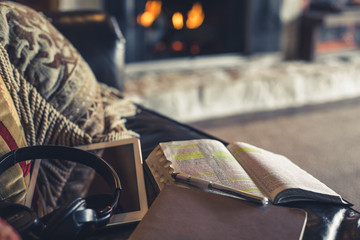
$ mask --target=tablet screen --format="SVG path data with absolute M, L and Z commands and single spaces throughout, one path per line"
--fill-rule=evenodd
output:
M 95 150 L 102 151 L 102 158 L 108 162 L 114 169 L 117 173 L 121 182 L 122 190 L 119 205 L 108 225 L 114 225 L 127 223 L 131 222 L 140 221 L 148 209 L 144 179 L 142 161 L 140 150 L 140 144 L 139 140 L 135 138 L 127 139 L 104 143 L 93 144 L 79 147 L 80 149 L 92 151 Z M 89 188 L 88 195 L 107 193 L 112 193 L 110 188 L 103 178 L 96 174 Z

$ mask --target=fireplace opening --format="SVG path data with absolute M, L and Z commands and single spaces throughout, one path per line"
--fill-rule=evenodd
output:
M 236 43 L 238 38 L 229 19 L 235 20 L 234 25 L 238 26 L 240 15 L 228 14 L 228 10 L 231 6 L 231 1 L 223 1 L 209 0 L 202 3 L 198 1 L 182 1 L 180 5 L 178 1 L 166 1 L 150 0 L 145 3 L 145 9 L 137 15 L 137 28 L 141 29 L 143 36 L 144 60 L 204 55 L 234 52 L 240 51 Z
M 245 30 L 246 10 L 246 2 L 229 0 L 222 1 L 214 0 L 198 1 L 200 0 L 184 0 L 180 1 L 166 0 L 139 0 L 132 3 L 128 1 L 115 7 L 116 8 L 122 8 L 121 13 L 115 12 L 113 14 L 118 16 L 121 27 L 127 40 L 127 54 L 126 58 L 127 62 L 141 61 L 197 56 L 244 51 L 244 39 L 242 34 Z M 114 6 L 108 6 L 108 11 L 114 10 Z M 116 4 L 117 1 L 109 1 L 110 5 Z
M 241 1 L 235 0 L 184 0 L 180 1 L 166 0 L 126 0 L 124 1 L 107 1 L 105 10 L 116 16 L 126 39 L 126 62 L 134 62 L 185 57 L 191 57 L 235 53 L 248 54 L 255 51 L 279 51 L 279 42 L 281 27 L 279 15 L 281 0 L 258 0 L 254 1 L 248 0 Z

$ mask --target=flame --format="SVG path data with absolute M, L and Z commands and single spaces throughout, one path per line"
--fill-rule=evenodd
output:
M 156 19 L 160 14 L 161 12 L 162 2 L 157 0 L 148 0 L 145 5 L 145 9 L 144 13 L 138 15 L 137 18 L 137 23 L 145 27 L 150 27 Z
M 183 15 L 179 12 L 175 12 L 177 13 L 174 13 L 172 17 L 172 21 L 174 28 L 178 30 L 183 28 L 184 23 L 183 20 Z
M 191 10 L 188 13 L 186 24 L 187 28 L 191 29 L 195 29 L 201 26 L 204 20 L 205 16 L 204 12 L 203 11 L 202 6 L 201 4 L 197 2 L 198 3 L 194 3 Z
M 150 12 L 154 14 L 154 16 L 158 17 L 159 16 L 161 12 L 162 2 L 160 1 L 153 1 L 155 0 L 151 1 L 152 0 L 148 1 L 147 0 L 145 7 L 145 11 L 146 11 Z
M 145 27 L 150 27 L 153 23 L 158 17 L 161 13 L 162 3 L 160 0 L 148 0 L 145 5 L 145 11 L 137 16 L 137 23 Z M 186 27 L 190 29 L 195 29 L 201 26 L 204 20 L 205 16 L 201 3 L 196 2 L 189 11 L 187 15 Z M 184 16 L 179 12 L 175 12 L 172 17 L 172 22 L 175 29 L 182 29 L 184 25 Z
M 150 27 L 155 20 L 155 16 L 151 13 L 149 12 L 145 12 L 141 14 L 137 17 L 137 22 L 141 25 L 145 27 Z

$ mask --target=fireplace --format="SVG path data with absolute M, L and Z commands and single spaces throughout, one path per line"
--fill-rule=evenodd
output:
M 279 50 L 279 43 L 281 28 L 279 13 L 281 6 L 281 0 L 246 0 L 242 1 L 234 0 L 184 0 L 180 1 L 168 0 L 126 0 L 124 1 L 107 1 L 105 8 L 108 12 L 116 16 L 127 41 L 126 50 L 126 62 L 135 62 L 162 59 L 170 59 L 182 57 L 192 57 L 234 53 L 249 54 L 254 52 L 273 51 Z

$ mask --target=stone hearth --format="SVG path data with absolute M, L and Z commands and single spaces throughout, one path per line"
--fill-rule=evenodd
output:
M 283 61 L 280 54 L 270 54 L 258 56 L 246 57 L 231 55 L 162 61 L 156 61 L 145 63 L 129 64 L 126 68 L 125 95 L 134 101 L 181 121 L 188 122 L 238 114 L 279 109 L 346 99 L 360 96 L 360 56 L 359 51 L 318 57 L 315 62 Z

